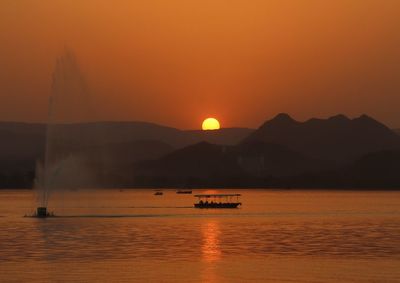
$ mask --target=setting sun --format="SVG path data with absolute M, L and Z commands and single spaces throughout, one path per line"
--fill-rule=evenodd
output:
M 204 120 L 202 124 L 202 129 L 205 130 L 216 130 L 220 129 L 220 124 L 218 120 L 214 118 L 208 118 Z

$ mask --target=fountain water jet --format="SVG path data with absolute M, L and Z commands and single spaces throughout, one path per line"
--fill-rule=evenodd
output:
M 49 198 L 54 193 L 65 189 L 82 185 L 81 179 L 76 176 L 81 176 L 86 169 L 84 163 L 83 153 L 83 148 L 89 144 L 85 136 L 85 131 L 83 127 L 79 127 L 79 123 L 89 120 L 88 113 L 92 113 L 89 109 L 89 100 L 87 87 L 74 54 L 66 48 L 64 54 L 57 59 L 55 69 L 53 73 L 51 93 L 49 100 L 49 105 L 48 118 L 46 130 L 46 141 L 44 161 L 42 162 L 37 161 L 34 185 L 37 191 L 38 203 L 35 216 L 40 217 L 45 217 L 53 215 L 48 210 Z

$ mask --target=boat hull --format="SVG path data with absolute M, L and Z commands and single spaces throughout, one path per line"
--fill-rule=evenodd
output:
M 237 207 L 241 205 L 240 201 L 235 203 L 199 203 L 195 203 L 194 206 L 196 208 L 204 208 L 208 209 L 210 208 L 214 209 L 229 208 L 239 208 Z

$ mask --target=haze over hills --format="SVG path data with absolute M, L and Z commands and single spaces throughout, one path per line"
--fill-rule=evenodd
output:
M 92 179 L 87 181 L 86 185 L 113 187 L 153 186 L 207 186 L 314 187 L 367 187 L 372 185 L 388 187 L 400 187 L 400 179 L 397 167 L 400 161 L 400 136 L 379 122 L 365 115 L 352 119 L 339 115 L 326 119 L 311 119 L 305 122 L 294 121 L 288 114 L 279 114 L 256 130 L 241 128 L 231 128 L 214 131 L 186 131 L 144 122 L 107 122 L 57 125 L 53 131 L 59 131 L 53 144 L 60 156 L 74 162 L 78 159 L 82 161 L 82 168 L 90 168 Z M 0 123 L 0 187 L 32 187 L 36 160 L 43 158 L 46 126 L 42 124 Z
M 217 131 L 187 130 L 181 130 L 170 127 L 147 122 L 95 122 L 93 123 L 69 124 L 65 124 L 61 126 L 67 138 L 69 136 L 74 137 L 76 133 L 83 132 L 87 132 L 99 143 L 122 142 L 127 142 L 139 140 L 157 140 L 165 142 L 174 147 L 181 147 L 204 140 L 215 143 L 222 144 L 235 144 L 255 130 L 247 128 L 223 128 Z M 39 137 L 44 138 L 45 130 L 45 124 L 35 124 L 12 122 L 0 122 L 0 132 L 8 132 L 17 135 L 25 135 L 28 137 Z
M 253 131 L 252 129 L 240 128 L 225 128 L 218 131 L 180 130 L 173 128 L 145 122 L 100 122 L 98 123 L 68 124 L 57 126 L 57 130 L 59 133 L 59 139 L 71 146 L 75 145 L 95 147 L 101 146 L 122 144 L 120 145 L 124 147 L 131 142 L 141 141 L 141 145 L 146 142 L 152 143 L 157 142 L 163 143 L 170 146 L 171 151 L 192 144 L 203 141 L 219 144 L 233 145 L 237 143 Z M 37 158 L 43 154 L 45 143 L 45 134 L 46 128 L 44 124 L 34 124 L 6 122 L 0 122 L 0 158 L 24 159 L 33 157 Z M 81 138 L 83 135 L 90 138 L 84 140 Z M 146 155 L 144 151 L 141 155 Z M 149 153 L 151 158 L 152 153 Z

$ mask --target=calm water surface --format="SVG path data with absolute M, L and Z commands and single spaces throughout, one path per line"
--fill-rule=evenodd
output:
M 178 195 L 172 190 L 165 190 L 163 196 L 153 196 L 152 190 L 102 190 L 64 193 L 56 196 L 51 200 L 52 209 L 59 216 L 42 220 L 23 216 L 32 212 L 35 204 L 34 192 L 28 191 L 2 190 L 0 194 L 0 282 L 337 282 L 400 282 L 400 192 L 285 191 L 251 190 L 232 190 L 224 191 L 198 190 L 193 193 L 242 193 L 243 208 L 233 210 L 197 210 L 192 207 L 195 198 L 191 195 Z

